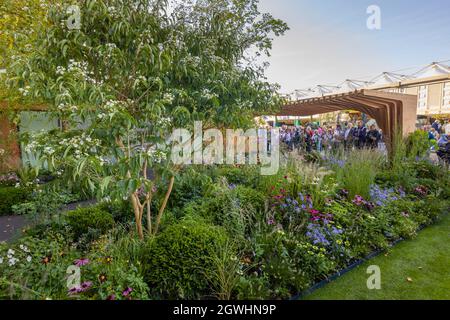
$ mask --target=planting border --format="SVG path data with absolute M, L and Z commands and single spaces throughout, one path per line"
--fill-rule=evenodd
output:
M 289 300 L 299 300 L 306 296 L 311 294 L 315 291 L 323 287 L 327 284 L 339 278 L 350 271 L 354 269 L 365 262 L 380 255 L 381 253 L 386 252 L 387 249 L 381 249 L 373 251 L 364 257 L 354 262 L 345 268 L 338 271 L 329 277 L 316 283 L 307 289 L 297 294 L 292 296 Z M 399 238 L 391 243 L 388 248 L 393 248 L 399 243 L 405 240 L 404 238 Z M 417 230 L 418 233 L 427 227 L 433 225 L 421 225 Z M 440 216 L 440 218 L 448 214 L 449 214 L 447 211 Z

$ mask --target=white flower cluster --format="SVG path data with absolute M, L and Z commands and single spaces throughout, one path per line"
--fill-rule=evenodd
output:
M 62 112 L 69 112 L 74 113 L 78 111 L 79 107 L 75 105 L 71 105 L 66 103 L 60 103 L 57 108 Z
M 114 43 L 108 43 L 105 45 L 108 50 L 112 50 L 116 48 L 117 48 L 116 44 Z
M 55 153 L 55 149 L 49 146 L 45 146 L 47 147 L 44 147 L 43 151 L 44 153 L 45 154 L 49 156 L 53 155 Z
M 116 115 L 116 114 L 125 109 L 126 102 L 114 100 L 109 100 L 99 109 L 102 111 L 97 114 L 97 118 L 100 120 L 108 119 L 110 122 Z
M 82 157 L 89 157 L 89 151 L 93 148 L 100 146 L 101 142 L 99 139 L 92 138 L 92 137 L 84 132 L 81 136 L 75 136 L 68 139 L 63 139 L 58 143 L 62 146 L 70 146 L 73 148 L 74 158 L 79 159 Z
M 37 136 L 35 135 L 31 135 L 31 138 L 29 143 L 25 145 L 24 149 L 26 153 L 32 153 L 36 151 L 39 148 L 40 144 L 38 143 Z
M 133 89 L 135 89 L 141 86 L 147 86 L 148 84 L 147 78 L 144 76 L 140 75 L 136 77 L 136 79 L 133 84 Z
M 217 95 L 217 94 L 211 92 L 209 89 L 206 88 L 202 90 L 201 94 L 203 98 L 207 100 L 211 100 L 211 99 L 219 97 Z
M 30 86 L 26 86 L 25 88 L 20 88 L 18 89 L 20 93 L 24 96 L 27 96 L 29 94 L 30 90 Z
M 174 101 L 175 97 L 172 93 L 165 93 L 163 96 L 163 98 L 166 102 L 170 104 Z
M 74 59 L 70 59 L 67 68 L 62 66 L 57 66 L 56 71 L 56 75 L 63 76 L 67 74 L 74 75 L 78 75 L 81 77 L 86 81 L 95 84 L 103 84 L 103 82 L 102 81 L 98 81 L 93 78 L 94 73 L 93 72 L 88 70 L 88 64 L 87 62 L 83 62 L 75 61 Z
M 112 43 L 106 43 L 103 50 L 102 48 L 99 52 L 100 57 L 106 61 L 111 60 L 113 56 L 113 50 L 117 48 L 116 44 Z
M 111 161 L 108 159 L 102 156 L 99 156 L 98 158 L 100 165 L 100 166 L 104 166 L 105 164 L 109 164 Z
M 146 150 L 146 153 L 152 163 L 161 163 L 167 160 L 167 153 L 159 148 L 152 146 Z
M 40 0 L 40 3 L 39 4 L 42 9 L 47 9 L 48 7 L 48 5 L 46 1 Z
M 161 117 L 156 121 L 155 126 L 159 128 L 170 128 L 170 127 L 172 124 L 172 119 L 168 117 Z
M 118 9 L 114 6 L 108 6 L 107 9 L 108 13 L 113 17 L 117 17 L 119 14 L 119 13 Z
M 6 257 L 7 262 L 10 267 L 14 266 L 16 263 L 20 261 L 16 254 L 16 251 L 10 248 L 7 252 L 5 258 L 1 256 L 0 257 L 0 265 L 1 263 L 2 265 Z M 30 255 L 30 251 L 27 246 L 20 244 L 19 248 L 23 251 L 18 254 L 21 255 L 26 255 L 25 259 L 28 263 L 32 261 L 32 256 Z
M 182 59 L 182 63 L 188 65 L 194 65 L 192 66 L 197 67 L 199 66 L 201 62 L 201 58 L 197 56 L 189 56 L 187 57 Z

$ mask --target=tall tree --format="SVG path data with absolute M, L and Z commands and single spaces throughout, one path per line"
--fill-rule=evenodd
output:
M 63 120 L 63 130 L 41 133 L 33 138 L 28 147 L 53 169 L 60 170 L 73 180 L 81 180 L 100 196 L 131 200 L 133 207 L 137 231 L 141 238 L 144 234 L 142 221 L 146 207 L 148 232 L 156 233 L 174 182 L 174 171 L 178 170 L 168 161 L 168 151 L 156 147 L 176 127 L 192 127 L 195 120 L 202 120 L 206 126 L 234 127 L 251 125 L 254 116 L 279 106 L 280 101 L 276 86 L 267 82 L 264 77 L 265 64 L 258 63 L 260 57 L 269 53 L 273 35 L 278 36 L 287 30 L 286 23 L 258 11 L 257 0 L 202 0 L 179 4 L 158 0 L 82 0 L 73 2 L 79 6 L 80 29 L 69 28 L 67 9 L 60 6 L 51 7 L 49 18 L 49 25 L 36 42 L 38 49 L 30 56 L 26 55 L 17 60 L 9 79 L 12 86 L 28 97 L 45 100 L 53 113 Z M 155 218 L 150 211 L 157 181 L 166 181 L 167 187 Z M 155 175 L 147 176 L 148 168 L 152 168 Z

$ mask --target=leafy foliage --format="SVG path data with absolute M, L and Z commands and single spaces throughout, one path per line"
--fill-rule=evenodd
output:
M 209 274 L 212 269 L 212 263 L 209 257 L 211 256 L 216 248 L 224 244 L 227 238 L 224 230 L 219 227 L 209 225 L 201 221 L 186 220 L 169 227 L 154 239 L 150 240 L 146 254 L 145 267 L 145 278 L 152 290 L 158 297 L 165 298 L 182 298 L 187 299 L 198 298 L 210 294 L 208 287 L 208 281 L 204 274 Z
M 164 183 L 168 185 L 166 197 L 170 196 L 175 168 L 170 165 L 166 139 L 174 127 L 192 127 L 194 120 L 202 120 L 205 127 L 244 127 L 252 125 L 254 116 L 279 106 L 281 100 L 276 93 L 276 86 L 264 81 L 264 66 L 252 63 L 253 58 L 269 53 L 273 35 L 282 35 L 287 28 L 285 23 L 259 11 L 255 0 L 236 1 L 210 0 L 177 5 L 172 13 L 167 13 L 165 1 L 136 0 L 81 0 L 73 2 L 79 6 L 82 20 L 81 29 L 67 29 L 67 15 L 64 6 L 51 6 L 48 17 L 48 26 L 35 42 L 38 47 L 32 54 L 18 57 L 8 74 L 8 82 L 25 96 L 43 100 L 48 104 L 54 116 L 63 120 L 64 128 L 28 137 L 28 151 L 35 152 L 41 163 L 46 162 L 52 171 L 62 171 L 69 181 L 83 181 L 85 186 L 100 197 L 106 194 L 115 199 L 127 198 L 132 202 L 138 234 L 143 237 L 142 225 L 143 211 L 147 204 L 153 200 L 155 185 Z M 151 233 L 156 232 L 167 202 L 163 200 Z M 153 178 L 148 176 L 148 168 L 153 169 Z
M 109 212 L 105 211 L 98 207 L 94 206 L 93 207 L 79 208 L 75 210 L 68 212 L 65 217 L 69 226 L 73 229 L 76 239 L 87 233 L 92 229 L 97 230 L 102 233 L 104 233 L 113 227 L 114 223 L 112 216 Z
M 13 213 L 13 206 L 17 205 L 25 201 L 29 194 L 29 190 L 25 188 L 5 187 L 0 187 L 0 215 L 9 215 Z

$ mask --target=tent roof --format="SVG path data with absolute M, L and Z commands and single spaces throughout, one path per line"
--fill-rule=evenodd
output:
M 387 135 L 392 135 L 397 125 L 403 128 L 404 132 L 411 132 L 415 130 L 417 98 L 417 95 L 412 95 L 396 93 L 384 92 L 373 90 L 362 89 L 340 94 L 334 94 L 321 97 L 304 99 L 289 103 L 282 107 L 282 111 L 276 115 L 281 116 L 308 116 L 344 110 L 355 110 L 367 114 L 376 120 L 378 124 Z
M 445 65 L 441 63 L 434 62 L 422 69 L 415 73 L 411 75 L 411 78 L 425 78 L 442 75 L 449 74 L 450 72 L 450 67 Z

